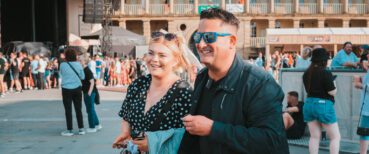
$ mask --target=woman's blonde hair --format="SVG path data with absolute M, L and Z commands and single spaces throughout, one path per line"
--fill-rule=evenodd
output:
M 164 34 L 164 33 L 161 35 L 156 37 L 152 37 L 149 45 L 151 45 L 155 43 L 159 43 L 162 44 L 172 51 L 172 52 L 174 56 L 178 61 L 178 62 L 174 69 L 176 73 L 183 73 L 183 71 L 188 71 L 190 64 L 189 60 L 185 57 L 185 50 L 183 47 L 185 39 L 180 35 L 171 33 Z
M 83 66 L 87 66 L 90 60 L 90 55 L 88 53 L 84 53 L 78 56 L 80 62 Z

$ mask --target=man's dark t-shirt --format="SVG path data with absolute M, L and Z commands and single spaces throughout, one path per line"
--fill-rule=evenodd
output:
M 5 74 L 5 60 L 2 58 L 0 58 L 0 74 Z M 0 80 L 0 82 L 1 82 L 1 81 Z
M 293 118 L 294 122 L 294 123 L 287 131 L 287 137 L 290 138 L 299 138 L 303 135 L 305 131 L 306 123 L 304 122 L 303 115 L 303 102 L 299 102 L 298 107 L 299 112 L 297 112 L 291 113 L 291 117 Z M 293 107 L 290 105 L 286 106 L 289 107 Z
M 215 99 L 216 94 L 216 90 L 222 80 L 214 81 L 210 79 L 209 78 L 206 85 L 203 89 L 199 103 L 199 105 L 197 111 L 197 115 L 202 115 L 210 119 L 212 119 L 211 113 L 212 111 L 212 105 L 213 99 Z M 208 137 L 199 137 L 199 139 L 200 149 L 201 153 L 214 153 L 211 148 L 206 148 L 205 150 L 205 147 L 211 147 L 211 145 L 214 145 L 213 141 Z
M 90 83 L 91 85 L 90 81 L 91 79 L 95 79 L 94 78 L 92 71 L 87 67 L 84 68 L 85 79 L 83 80 L 82 81 L 82 90 L 84 93 L 88 93 L 89 87 L 90 89 Z M 96 89 L 96 85 L 95 83 L 94 88 L 93 90 L 95 91 Z
M 335 88 L 335 86 L 333 82 L 334 80 L 333 76 L 331 72 L 327 70 L 314 70 L 311 74 L 311 76 L 308 76 L 306 72 L 304 73 L 303 78 L 303 82 L 306 90 L 308 94 L 308 97 L 313 97 L 331 100 L 333 102 L 334 102 L 334 98 L 333 96 L 328 94 L 328 92 L 334 90 Z M 309 81 L 310 78 L 310 83 Z
M 29 72 L 30 65 L 30 61 L 29 58 L 26 57 L 22 59 L 22 61 L 24 64 L 22 70 L 22 72 Z
M 13 73 L 19 73 L 19 64 L 17 59 L 13 59 L 13 63 L 11 59 L 10 58 L 9 62 L 10 60 L 10 68 Z M 15 66 L 14 64 L 15 62 Z

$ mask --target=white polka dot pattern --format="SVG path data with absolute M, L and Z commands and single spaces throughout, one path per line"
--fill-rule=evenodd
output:
M 165 115 L 168 115 L 160 123 L 160 130 L 165 130 L 173 128 L 179 128 L 183 127 L 183 123 L 180 119 L 189 112 L 192 102 L 192 90 L 188 83 L 182 84 L 185 80 L 180 80 L 176 81 L 160 101 L 153 106 L 148 110 L 146 114 L 144 113 L 145 103 L 148 89 L 150 86 L 151 78 L 150 74 L 137 79 L 129 86 L 126 97 L 122 105 L 121 111 L 119 112 L 119 116 L 130 123 L 132 131 L 157 131 L 155 130 L 149 130 L 150 126 L 153 124 L 162 108 L 168 101 L 172 100 L 173 95 L 176 88 L 180 88 L 179 92 L 174 100 L 173 104 L 171 108 Z

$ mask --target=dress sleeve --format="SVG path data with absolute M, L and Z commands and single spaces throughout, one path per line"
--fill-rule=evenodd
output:
M 190 109 L 192 105 L 192 96 L 193 90 L 190 85 L 190 84 L 184 81 L 180 83 L 178 87 L 179 92 L 177 96 L 177 98 L 175 98 L 176 102 L 176 106 L 175 110 L 176 115 L 176 119 L 180 119 L 182 118 L 190 112 Z M 182 122 L 179 122 L 179 126 L 177 127 L 184 127 Z
M 129 118 L 130 104 L 132 104 L 133 99 L 133 95 L 136 93 L 137 89 L 137 84 L 134 83 L 128 86 L 130 87 L 127 88 L 127 92 L 126 97 L 123 102 L 122 105 L 120 112 L 119 111 L 119 116 L 123 118 L 126 121 L 130 121 L 128 120 Z

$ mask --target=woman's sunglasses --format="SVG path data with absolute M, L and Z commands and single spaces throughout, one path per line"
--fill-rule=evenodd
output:
M 169 41 L 173 40 L 173 39 L 177 38 L 176 34 L 171 33 L 167 33 L 165 34 L 161 32 L 154 32 L 151 34 L 151 38 L 154 39 L 156 39 L 164 36 L 165 39 Z
M 194 42 L 197 44 L 201 42 L 202 38 L 204 39 L 204 42 L 210 44 L 208 43 L 213 43 L 217 41 L 218 36 L 221 37 L 230 36 L 233 34 L 225 33 L 209 32 L 199 33 L 201 32 L 196 32 L 193 37 L 194 38 Z

